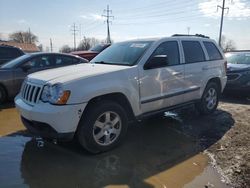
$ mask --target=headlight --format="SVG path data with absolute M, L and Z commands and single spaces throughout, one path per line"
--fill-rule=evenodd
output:
M 68 100 L 70 95 L 70 91 L 68 90 L 63 90 L 63 88 L 61 84 L 56 84 L 54 85 L 46 85 L 43 89 L 42 95 L 41 96 L 41 100 L 44 102 L 50 102 L 52 104 L 56 104 L 61 105 L 66 104 Z

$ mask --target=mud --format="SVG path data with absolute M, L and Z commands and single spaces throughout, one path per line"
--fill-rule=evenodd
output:
M 165 117 L 157 118 L 142 122 L 129 127 L 127 138 L 123 144 L 112 151 L 97 155 L 91 155 L 85 151 L 75 142 L 56 144 L 34 139 L 26 132 L 19 119 L 18 115 L 13 106 L 9 105 L 5 106 L 0 109 L 0 181 L 0 187 L 146 187 L 168 187 L 173 188 L 184 187 L 188 188 L 205 187 L 216 187 L 225 188 L 234 186 L 235 181 L 238 181 L 240 177 L 239 172 L 236 177 L 235 174 L 226 173 L 231 167 L 235 160 L 230 161 L 228 154 L 223 158 L 219 153 L 223 150 L 217 152 L 218 147 L 218 143 L 224 146 L 225 140 L 230 144 L 230 139 L 224 139 L 235 129 L 240 121 L 245 122 L 242 118 L 234 117 L 246 113 L 250 106 L 245 105 L 235 104 L 231 102 L 223 102 L 218 110 L 212 116 L 201 116 L 191 107 L 178 111 L 165 114 Z M 214 155 L 216 160 L 213 165 L 207 155 L 203 154 L 204 151 Z M 249 140 L 245 140 L 241 147 L 249 147 Z M 220 175 L 217 169 L 221 168 L 225 176 Z M 241 163 L 237 166 L 241 166 L 245 163 Z M 245 175 L 250 172 L 246 170 Z M 247 120 L 248 116 L 243 116 Z M 249 138 L 249 134 L 244 136 Z M 243 175 L 243 168 L 241 172 Z

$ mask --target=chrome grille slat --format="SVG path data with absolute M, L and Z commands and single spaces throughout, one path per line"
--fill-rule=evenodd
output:
M 21 96 L 26 103 L 31 104 L 31 105 L 39 102 L 40 97 L 42 90 L 42 86 L 39 86 L 32 83 L 29 83 L 25 82 L 24 84 L 23 82 L 23 87 L 21 89 Z
M 35 103 L 35 96 L 37 95 L 35 95 L 38 88 L 39 87 L 35 87 L 34 85 L 34 89 L 31 102 Z
M 25 96 L 27 89 L 28 85 L 26 83 L 25 86 L 23 94 L 23 98 L 25 98 Z
M 30 87 L 30 85 L 28 85 L 26 91 L 24 99 L 28 100 L 27 99 Z

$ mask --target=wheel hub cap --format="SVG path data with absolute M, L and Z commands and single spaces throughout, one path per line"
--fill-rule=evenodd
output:
M 106 145 L 106 146 L 111 144 L 119 137 L 121 130 L 121 120 L 120 116 L 116 113 L 111 111 L 109 111 L 100 115 L 97 119 L 94 125 L 93 130 L 93 136 L 95 141 L 100 145 Z

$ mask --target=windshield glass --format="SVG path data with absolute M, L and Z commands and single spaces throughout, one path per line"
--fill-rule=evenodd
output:
M 243 52 L 239 53 L 228 53 L 225 55 L 227 59 L 228 63 L 237 64 L 250 64 L 250 52 Z
M 18 64 L 27 58 L 30 57 L 30 54 L 26 54 L 22 56 L 21 56 L 6 63 L 1 66 L 1 68 L 7 68 L 7 69 L 16 67 Z
M 91 62 L 94 63 L 113 64 L 124 65 L 128 65 L 130 66 L 136 64 L 139 59 L 148 48 L 152 42 L 153 41 L 131 41 L 129 42 L 123 42 L 114 44 L 95 57 Z
M 101 45 L 97 45 L 89 49 L 89 51 L 100 52 L 107 46 L 103 44 L 99 44 Z

